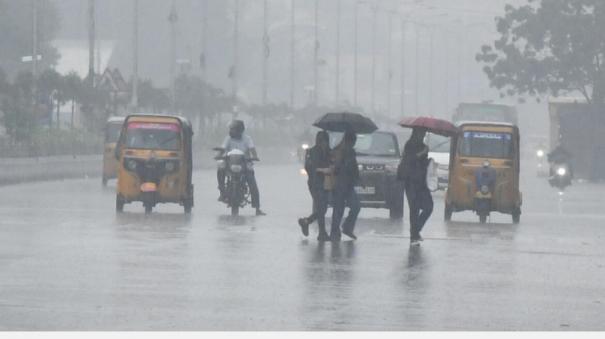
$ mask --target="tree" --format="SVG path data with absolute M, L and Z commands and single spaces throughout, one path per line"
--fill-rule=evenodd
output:
M 519 7 L 505 6 L 505 16 L 496 18 L 497 30 L 501 36 L 491 45 L 484 45 L 476 60 L 485 64 L 484 70 L 493 86 L 501 91 L 501 96 L 519 96 L 528 95 L 539 99 L 539 95 L 550 94 L 556 96 L 567 93 L 580 92 L 593 107 L 603 107 L 605 103 L 605 20 L 605 0 L 528 0 L 527 4 Z

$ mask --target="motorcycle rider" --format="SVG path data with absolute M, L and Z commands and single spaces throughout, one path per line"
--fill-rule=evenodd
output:
M 555 166 L 553 165 L 558 165 L 565 164 L 569 167 L 569 180 L 571 181 L 573 178 L 573 170 L 571 164 L 571 160 L 572 156 L 570 152 L 565 149 L 561 143 L 556 148 L 547 155 L 548 162 L 551 163 L 550 175 L 551 177 L 555 175 L 554 170 Z
M 229 126 L 229 135 L 225 139 L 222 146 L 222 151 L 219 157 L 220 157 L 234 149 L 237 149 L 246 154 L 246 157 L 252 160 L 258 160 L 257 152 L 252 138 L 244 133 L 245 129 L 244 121 L 238 120 L 233 120 Z M 250 190 L 252 207 L 256 209 L 256 215 L 258 216 L 267 215 L 260 208 L 260 196 L 254 170 L 251 163 L 245 173 L 245 178 Z M 218 187 L 220 194 L 219 201 L 226 202 L 225 181 L 226 174 L 225 169 L 219 168 L 217 172 Z

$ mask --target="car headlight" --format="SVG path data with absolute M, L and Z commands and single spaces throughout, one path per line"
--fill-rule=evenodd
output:
M 563 167 L 559 167 L 557 170 L 557 174 L 560 176 L 565 176 L 567 174 L 567 170 Z
M 398 168 L 398 164 L 386 164 L 385 167 L 386 171 L 390 173 L 396 173 Z
M 242 166 L 237 164 L 234 164 L 230 166 L 230 170 L 234 173 L 240 173 L 242 170 Z
M 540 158 L 544 157 L 545 153 L 542 149 L 541 149 L 536 152 L 536 153 L 539 158 Z
M 135 171 L 137 167 L 137 162 L 133 159 L 128 159 L 125 164 L 127 169 L 131 171 Z
M 490 190 L 488 185 L 482 185 L 480 189 L 481 193 L 484 194 L 488 194 Z
M 309 149 L 309 145 L 305 143 L 301 145 L 302 149 L 305 150 Z

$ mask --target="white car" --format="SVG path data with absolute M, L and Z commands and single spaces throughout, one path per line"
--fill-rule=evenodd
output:
M 439 190 L 444 190 L 448 187 L 449 177 L 449 168 L 450 152 L 451 138 L 429 133 L 426 138 L 425 142 L 429 147 L 429 158 L 432 158 L 437 166 L 438 186 Z

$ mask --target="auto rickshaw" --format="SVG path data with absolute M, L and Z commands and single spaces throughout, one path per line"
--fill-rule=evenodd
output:
M 518 127 L 514 125 L 505 123 L 489 123 L 471 122 L 459 124 L 459 133 L 452 139 L 450 158 L 449 186 L 446 193 L 445 206 L 445 220 L 450 221 L 453 213 L 468 210 L 476 212 L 479 216 L 481 223 L 485 223 L 491 212 L 498 212 L 511 215 L 514 224 L 520 223 L 522 200 L 522 194 L 519 189 L 520 159 L 520 136 Z
M 115 151 L 115 156 L 118 161 L 118 177 L 116 199 L 116 212 L 123 212 L 124 204 L 138 201 L 142 202 L 146 213 L 150 213 L 155 205 L 159 203 L 178 203 L 184 207 L 184 213 L 189 214 L 194 204 L 192 177 L 192 126 L 185 118 L 176 116 L 150 115 L 136 115 L 126 116 Z
M 106 187 L 108 180 L 117 178 L 117 161 L 114 155 L 116 144 L 120 135 L 120 134 L 125 117 L 110 117 L 107 122 L 105 128 L 104 148 L 103 161 L 102 185 Z

